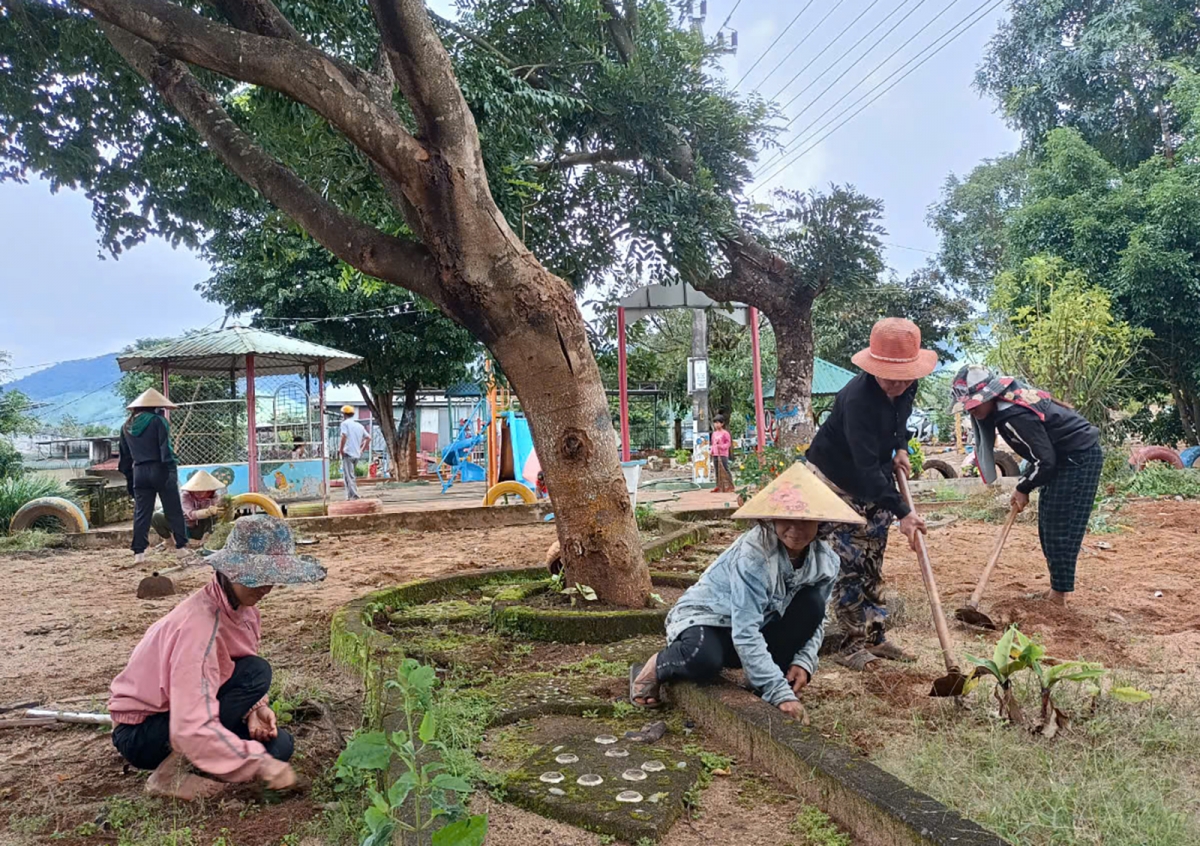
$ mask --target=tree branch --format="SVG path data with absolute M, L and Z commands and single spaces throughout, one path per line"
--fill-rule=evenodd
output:
M 636 52 L 636 48 L 630 24 L 618 8 L 614 0 L 600 0 L 601 5 L 608 17 L 606 23 L 616 49 L 625 65 L 631 62 Z M 627 0 L 626 7 L 632 4 Z
M 516 63 L 492 43 L 478 35 L 469 31 L 453 22 L 430 11 L 429 14 L 431 18 L 443 26 L 471 42 L 479 46 L 498 59 L 511 69 Z
M 419 136 L 431 141 L 458 166 L 482 173 L 483 167 L 475 122 L 458 85 L 448 53 L 433 27 L 423 0 L 368 0 L 396 80 L 417 121 Z
M 547 161 L 529 161 L 524 163 L 542 171 L 568 169 L 585 165 L 593 165 L 601 163 L 626 162 L 637 160 L 637 155 L 631 152 L 604 149 L 595 151 L 568 153 Z
M 186 119 L 208 146 L 227 167 L 295 221 L 337 257 L 365 273 L 411 290 L 441 305 L 443 301 L 435 262 L 424 246 L 385 234 L 345 214 L 300 179 L 293 171 L 271 157 L 234 123 L 215 96 L 203 88 L 183 63 L 162 55 L 146 42 L 111 24 L 101 22 L 100 26 L 116 50 Z
M 428 152 L 406 131 L 394 109 L 386 108 L 362 93 L 362 70 L 353 69 L 360 77 L 356 80 L 343 73 L 344 64 L 306 43 L 248 33 L 213 21 L 162 0 L 79 0 L 80 4 L 92 11 L 97 17 L 153 45 L 165 55 L 211 70 L 231 78 L 275 89 L 313 108 L 348 137 L 353 143 L 401 179 L 416 177 L 416 164 L 428 160 Z

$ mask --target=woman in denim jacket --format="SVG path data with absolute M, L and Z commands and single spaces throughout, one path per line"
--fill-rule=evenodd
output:
M 797 694 L 810 682 L 818 667 L 817 653 L 823 638 L 826 604 L 839 571 L 839 558 L 817 534 L 821 523 L 862 523 L 862 519 L 802 463 L 789 468 L 735 513 L 734 519 L 757 519 L 759 524 L 739 537 L 682 596 L 667 616 L 667 647 L 630 671 L 630 700 L 636 705 L 653 708 L 660 704 L 659 685 L 663 682 L 712 679 L 724 668 L 743 668 L 748 683 L 765 701 L 792 717 L 804 718 Z

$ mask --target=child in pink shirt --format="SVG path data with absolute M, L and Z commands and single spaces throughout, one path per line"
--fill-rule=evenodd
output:
M 729 463 L 732 443 L 731 433 L 725 429 L 725 421 L 723 415 L 716 415 L 713 420 L 714 429 L 711 438 L 710 454 L 714 460 L 717 478 L 717 486 L 713 492 L 730 492 L 734 491 L 732 474 Z

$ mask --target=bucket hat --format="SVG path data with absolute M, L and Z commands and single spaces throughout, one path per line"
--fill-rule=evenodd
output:
M 205 559 L 208 564 L 234 582 L 252 588 L 274 585 L 290 585 L 323 581 L 327 570 L 312 556 L 296 554 L 292 531 L 284 520 L 267 515 L 255 515 L 236 519 L 224 548 Z
M 178 407 L 157 390 L 152 387 L 143 392 L 130 403 L 127 407 L 128 410 L 162 408 L 169 409 L 173 409 Z
M 921 348 L 921 333 L 919 327 L 909 319 L 888 317 L 875 322 L 871 332 L 869 347 L 855 354 L 851 361 L 861 369 L 880 378 L 896 380 L 910 380 L 922 378 L 933 372 L 938 363 L 936 352 Z
M 828 522 L 862 524 L 866 521 L 852 509 L 827 485 L 822 481 L 803 463 L 797 462 L 777 477 L 734 513 L 733 519 L 806 520 Z
M 205 470 L 198 470 L 189 477 L 180 487 L 181 490 L 192 492 L 207 492 L 220 490 L 226 487 L 224 483 Z
M 954 378 L 951 386 L 952 402 L 950 413 L 963 413 L 1004 394 L 1012 380 L 1007 383 L 996 376 L 988 367 L 976 364 L 968 364 L 959 369 Z

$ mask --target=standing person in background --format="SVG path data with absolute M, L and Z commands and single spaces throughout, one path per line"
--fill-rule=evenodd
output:
M 844 637 L 834 657 L 838 663 L 859 671 L 875 659 L 912 660 L 911 656 L 886 638 L 887 609 L 882 596 L 884 555 L 890 526 L 894 518 L 915 551 L 918 533 L 926 532 L 924 520 L 909 508 L 898 491 L 895 472 L 910 476 L 907 421 L 912 412 L 918 381 L 937 367 L 936 352 L 921 349 L 921 330 L 908 319 L 884 318 L 872 327 L 869 348 L 856 354 L 851 361 L 865 372 L 855 377 L 837 394 L 828 420 L 820 427 L 805 457 L 865 521 L 865 525 L 840 526 L 829 536 L 830 544 L 841 560 L 841 571 L 833 592 L 833 607 Z
M 339 447 L 339 455 L 341 459 L 343 482 L 345 487 L 347 500 L 359 499 L 356 477 L 356 465 L 359 458 L 367 447 L 369 437 L 365 429 L 354 417 L 355 410 L 351 405 L 342 406 L 343 420 L 340 426 Z
M 997 430 L 1013 450 L 1029 463 L 1012 496 L 1012 507 L 1021 513 L 1028 505 L 1031 491 L 1040 489 L 1038 508 L 1039 539 L 1051 578 L 1051 588 L 1046 599 L 1065 607 L 1068 594 L 1074 591 L 1076 562 L 1094 504 L 1103 465 L 1103 453 L 1099 441 L 1099 430 L 1078 413 L 1053 399 L 1049 393 L 1024 385 L 1012 377 L 999 377 L 980 364 L 961 367 L 952 384 L 953 412 L 966 412 L 971 415 L 976 449 L 974 454 L 984 484 L 991 484 L 997 477 L 994 459 L 995 437 Z
M 134 519 L 132 548 L 136 564 L 142 563 L 148 546 L 156 499 L 161 500 L 164 514 L 177 550 L 186 550 L 188 537 L 178 484 L 178 463 L 172 448 L 168 423 L 164 416 L 165 410 L 178 407 L 152 387 L 141 394 L 127 406 L 130 414 L 120 433 L 118 470 L 126 477 L 128 494 L 134 499 Z
M 719 414 L 713 417 L 713 431 L 711 441 L 710 451 L 715 467 L 717 482 L 714 492 L 734 492 L 733 480 L 729 462 L 732 444 L 731 434 L 725 427 L 725 418 Z

